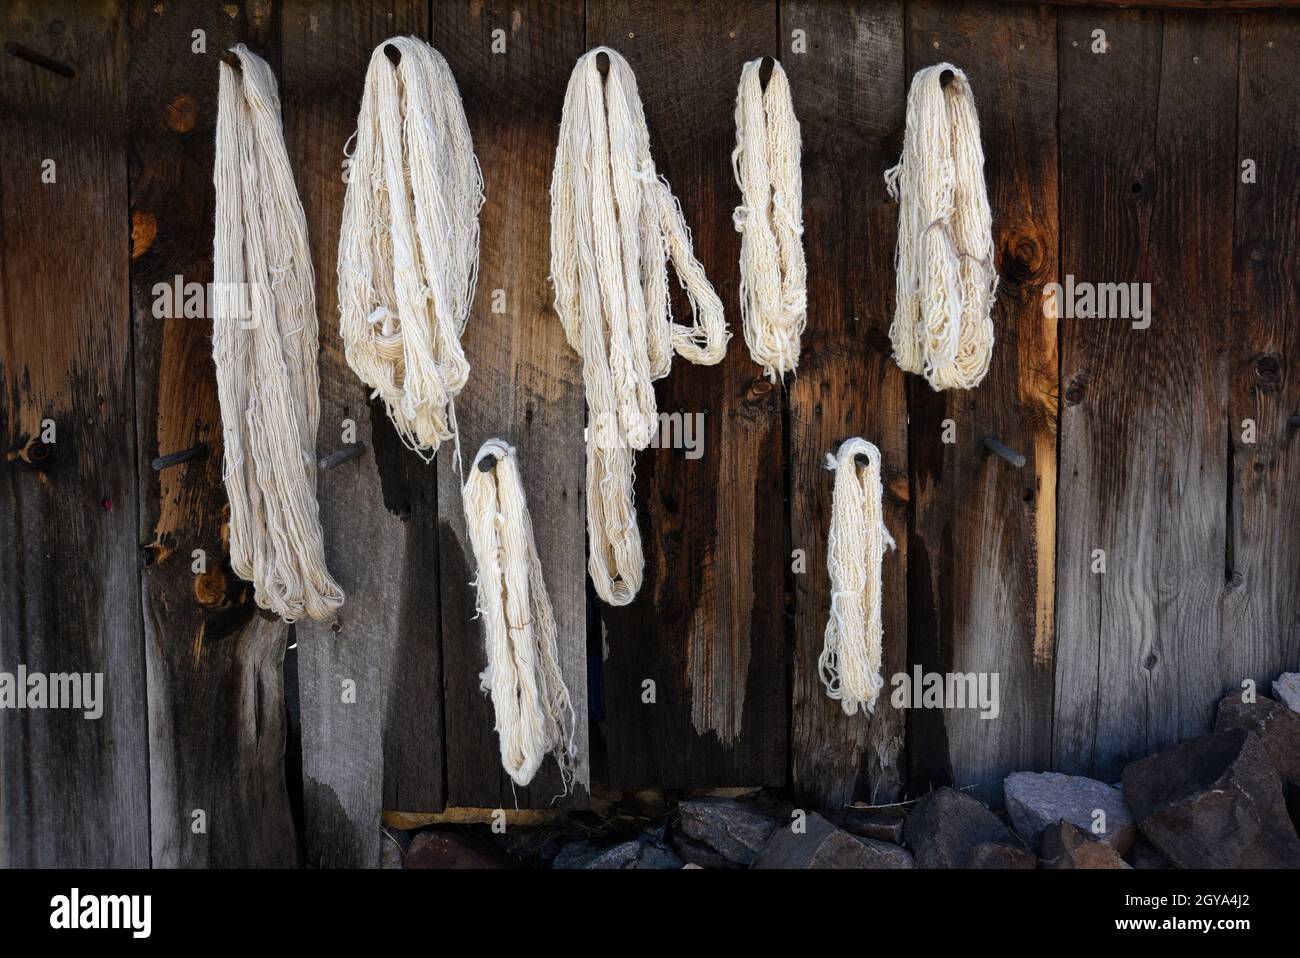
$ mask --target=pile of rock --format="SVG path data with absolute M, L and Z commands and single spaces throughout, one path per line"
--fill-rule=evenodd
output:
M 404 853 L 405 867 L 505 867 L 525 865 L 571 869 L 907 868 L 1092 869 L 1239 867 L 1300 867 L 1300 677 L 1284 675 L 1274 687 L 1278 700 L 1261 697 L 1249 703 L 1232 694 L 1220 702 L 1214 731 L 1126 765 L 1118 785 L 1056 772 L 1016 772 L 1003 780 L 1004 813 L 998 814 L 967 792 L 943 787 L 901 806 L 847 808 L 833 821 L 766 793 L 682 798 L 675 807 L 642 805 L 640 815 L 606 816 L 602 828 L 564 817 L 544 830 L 520 829 L 505 838 L 464 830 L 431 829 L 417 833 Z

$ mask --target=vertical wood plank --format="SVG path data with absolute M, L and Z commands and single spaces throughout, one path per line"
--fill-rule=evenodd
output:
M 918 709 L 908 717 L 909 788 L 916 793 L 944 783 L 971 787 L 984 801 L 1001 802 L 1001 778 L 1013 770 L 1047 767 L 1051 752 L 1056 520 L 1057 327 L 1042 309 L 1041 288 L 1056 278 L 1058 259 L 1056 87 L 1056 13 L 1050 8 L 914 2 L 907 12 L 908 75 L 935 61 L 948 59 L 968 73 L 979 112 L 1000 285 L 994 317 L 996 341 L 990 373 L 976 390 L 936 393 L 917 376 L 910 381 L 913 527 L 908 557 L 911 662 L 927 672 L 989 673 L 999 678 L 997 718 L 982 718 L 980 709 Z M 1028 462 L 1020 470 L 989 454 L 981 442 L 989 434 L 1024 454 Z M 942 442 L 945 419 L 955 424 L 955 442 Z
M 1113 779 L 1126 762 L 1209 728 L 1222 672 L 1221 611 L 1225 574 L 1227 459 L 1226 363 L 1221 318 L 1228 312 L 1231 280 L 1238 23 L 1233 17 L 1062 10 L 1060 23 L 1063 216 L 1062 273 L 1092 283 L 1151 282 L 1151 326 L 1141 330 L 1120 319 L 1062 319 L 1062 464 L 1059 634 L 1056 684 L 1054 762 L 1063 769 Z M 1092 53 L 1092 32 L 1106 30 L 1107 52 Z M 1105 550 L 1105 574 L 1092 572 L 1096 549 Z
M 907 398 L 905 376 L 892 361 L 888 332 L 893 310 L 893 253 L 898 209 L 885 192 L 883 174 L 898 160 L 905 104 L 903 4 L 824 3 L 817 0 L 792 0 L 783 4 L 781 42 L 803 138 L 804 227 L 808 269 L 809 321 L 800 368 L 789 387 L 789 467 L 792 473 L 791 542 L 806 554 L 806 572 L 796 575 L 792 772 L 799 802 L 833 814 L 854 798 L 889 803 L 900 795 L 905 712 L 890 707 L 887 694 L 870 718 L 845 716 L 838 703 L 826 698 L 817 667 L 831 603 L 825 550 L 832 505 L 832 474 L 823 468 L 824 457 L 843 438 L 861 435 L 881 448 L 885 489 L 885 520 L 900 548 L 886 556 L 883 573 L 884 676 L 906 670 L 907 633 L 906 578 L 908 503 Z M 806 31 L 808 53 L 790 53 L 791 30 Z
M 132 2 L 128 88 L 132 236 L 131 290 L 134 315 L 137 457 L 143 571 L 141 595 L 148 672 L 151 848 L 154 867 L 292 866 L 296 860 L 295 834 L 285 785 L 284 756 L 286 734 L 282 669 L 288 626 L 257 614 L 252 587 L 234 574 L 228 557 L 220 412 L 212 363 L 210 316 L 186 316 L 176 287 L 211 282 L 214 190 L 212 185 L 219 51 L 241 40 L 260 50 L 277 47 L 279 19 L 267 6 L 249 5 L 232 16 L 217 7 Z M 190 447 L 198 441 L 209 445 L 208 457 L 160 472 L 149 466 L 154 457 Z M 192 52 L 192 30 L 205 30 L 207 54 Z M 193 811 L 203 810 L 207 831 L 194 833 Z M 194 550 L 204 550 L 203 564 L 194 572 Z
M 459 86 L 485 181 L 486 204 L 481 213 L 480 269 L 474 306 L 462 340 L 472 372 L 456 406 L 466 468 L 483 440 L 500 436 L 518 449 L 539 555 L 557 623 L 561 664 L 576 716 L 577 773 L 575 790 L 561 804 L 585 806 L 589 791 L 586 610 L 584 401 L 579 359 L 569 347 L 553 308 L 549 281 L 549 186 L 564 91 L 573 62 L 583 51 L 583 4 L 578 0 L 560 2 L 491 0 L 485 3 L 454 3 L 441 8 L 433 23 L 433 44 L 447 58 Z M 449 447 L 439 452 L 439 516 L 449 804 L 485 807 L 547 807 L 562 790 L 557 766 L 548 759 L 528 789 L 517 789 L 502 769 L 491 700 L 480 691 L 479 674 L 487 663 L 473 589 L 475 565 L 465 532 L 460 478 Z M 505 52 L 492 52 L 494 30 L 504 30 Z M 492 311 L 497 292 L 504 296 L 504 314 Z
M 11 5 L 1 15 L 6 38 L 74 67 L 75 77 L 65 78 L 6 53 L 0 59 L 0 384 L 0 429 L 5 451 L 0 474 L 0 671 L 102 674 L 102 717 L 87 720 L 82 710 L 44 708 L 5 712 L 0 720 L 0 867 L 145 867 L 149 865 L 148 766 L 145 675 L 140 617 L 129 291 L 130 246 L 125 221 L 127 205 L 125 12 L 117 2 L 88 7 L 60 1 L 35 8 Z M 49 419 L 57 430 L 53 444 L 42 443 L 42 421 Z M 41 182 L 45 160 L 53 160 L 54 183 Z
M 407 0 L 354 3 L 306 3 L 287 6 L 283 15 L 283 100 L 286 140 L 306 214 L 315 271 L 320 334 L 321 418 L 317 450 L 323 456 L 341 447 L 345 419 L 355 423 L 357 440 L 367 443 L 366 455 L 320 475 L 318 489 L 328 565 L 346 593 L 345 604 L 331 621 L 297 623 L 299 677 L 302 713 L 303 789 L 308 866 L 375 866 L 379 864 L 381 811 L 438 811 L 444 795 L 441 673 L 439 644 L 436 533 L 437 504 L 435 471 L 403 447 L 380 403 L 368 401 L 368 389 L 347 366 L 338 329 L 336 256 L 345 185 L 341 172 L 345 144 L 355 129 L 366 68 L 375 45 L 395 34 L 426 35 L 426 6 Z M 343 683 L 355 682 L 356 702 L 344 702 Z
M 1241 17 L 1232 310 L 1233 339 L 1228 360 L 1230 469 L 1228 585 L 1225 592 L 1221 681 L 1225 691 L 1252 677 L 1264 691 L 1279 672 L 1300 669 L 1300 540 L 1295 533 L 1300 525 L 1300 430 L 1288 424 L 1288 416 L 1300 413 L 1300 234 L 1300 166 L 1300 88 L 1292 81 L 1300 39 L 1300 16 L 1294 13 Z M 1241 163 L 1248 159 L 1255 163 L 1256 182 L 1241 183 Z M 1253 419 L 1257 432 L 1254 443 L 1245 442 L 1244 421 Z
M 587 46 L 607 44 L 625 55 L 637 76 L 657 169 L 668 178 L 693 232 L 696 253 L 725 305 L 733 337 L 726 359 L 716 367 L 697 367 L 679 359 L 655 391 L 660 411 L 703 414 L 703 456 L 688 460 L 680 449 L 646 450 L 637 455 L 636 499 L 646 558 L 644 585 L 633 605 L 606 611 L 606 692 L 610 784 L 645 787 L 783 784 L 786 778 L 789 714 L 784 597 L 788 549 L 784 533 L 781 397 L 750 358 L 741 333 L 738 303 L 739 241 L 731 217 L 739 198 L 729 162 L 734 145 L 734 103 L 741 67 L 749 58 L 776 53 L 777 7 L 768 1 L 646 4 L 614 0 L 590 0 L 587 12 Z M 641 701 L 646 679 L 655 682 L 655 704 Z M 676 315 L 689 315 L 684 301 L 674 303 Z

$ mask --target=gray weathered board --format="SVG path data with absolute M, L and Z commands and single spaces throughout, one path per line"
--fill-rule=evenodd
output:
M 397 32 L 430 38 L 456 73 L 486 180 L 479 290 L 464 341 L 474 372 L 457 408 L 465 461 L 492 435 L 518 447 L 580 727 L 580 786 L 563 804 L 586 805 L 593 787 L 788 786 L 801 804 L 834 813 L 848 800 L 892 801 L 950 781 L 996 803 L 1006 771 L 1053 767 L 1113 778 L 1127 760 L 1207 728 L 1219 694 L 1300 666 L 1300 429 L 1300 228 L 1300 12 L 1238 12 L 911 0 L 408 2 L 6 4 L 3 37 L 73 67 L 67 78 L 6 52 L 0 71 L 0 670 L 103 672 L 106 710 L 98 721 L 55 710 L 0 711 L 0 863 L 7 865 L 375 865 L 383 812 L 433 813 L 450 806 L 547 807 L 558 789 L 554 770 L 519 790 L 501 773 L 490 705 L 477 686 L 483 658 L 451 448 L 427 467 L 405 448 L 344 361 L 338 339 L 335 264 L 345 155 L 372 49 Z M 586 594 L 581 369 L 550 309 L 548 189 L 563 91 L 575 58 L 599 42 L 618 48 L 636 69 L 657 165 L 679 197 L 701 261 L 726 303 L 734 339 L 717 368 L 679 362 L 656 390 L 661 410 L 705 414 L 703 458 L 659 448 L 638 453 L 637 504 L 648 564 L 642 596 L 628 609 L 594 609 Z M 366 454 L 319 477 L 329 563 L 349 597 L 334 620 L 287 627 L 261 615 L 226 561 L 220 430 L 206 319 L 158 312 L 159 284 L 210 280 L 216 49 L 242 40 L 278 70 L 287 144 L 309 225 L 321 335 L 321 455 L 339 448 L 350 420 Z M 898 157 L 910 74 L 941 57 L 968 71 L 980 112 L 1000 283 L 993 369 L 975 392 L 936 394 L 890 360 L 895 212 L 881 178 Z M 733 102 L 741 63 L 763 54 L 783 58 L 802 125 L 810 316 L 799 373 L 772 387 L 749 358 L 739 328 Z M 883 708 L 851 719 L 823 694 L 816 669 L 829 601 L 824 542 L 831 502 L 824 455 L 855 434 L 884 452 L 887 521 L 900 547 L 885 558 L 885 670 L 996 673 L 1000 711 Z M 1151 327 L 1046 314 L 1041 290 L 1068 275 L 1083 283 L 1150 282 Z M 198 442 L 209 456 L 158 473 L 151 459 Z M 985 450 L 990 434 L 1027 456 L 1020 470 Z M 283 705 L 297 687 L 300 727 Z

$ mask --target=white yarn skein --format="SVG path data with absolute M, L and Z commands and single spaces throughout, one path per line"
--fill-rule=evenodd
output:
M 896 256 L 896 312 L 890 331 L 896 361 L 902 370 L 923 375 L 934 390 L 975 388 L 988 372 L 994 340 L 991 314 L 998 282 L 994 264 L 992 223 L 983 170 L 984 160 L 973 94 L 965 73 L 951 64 L 943 63 L 917 71 L 908 94 L 903 150 L 899 164 L 885 174 L 887 189 L 900 204 Z M 953 74 L 946 88 L 940 81 L 945 70 Z
M 588 408 L 587 481 L 589 568 L 598 595 L 610 605 L 630 604 L 641 584 L 644 562 L 633 499 L 633 450 L 648 446 L 658 424 L 652 381 L 668 374 L 674 352 L 696 364 L 713 365 L 723 358 L 729 338 L 721 302 L 694 256 L 689 228 L 667 182 L 657 175 L 650 153 L 648 131 L 634 75 L 626 60 L 613 49 L 599 46 L 578 59 L 566 91 L 552 182 L 551 271 L 556 309 L 570 344 L 581 355 Z M 667 268 L 670 260 L 691 304 L 693 321 L 690 327 L 671 321 Z M 596 61 L 602 53 L 608 57 L 608 77 L 602 78 Z
M 403 443 L 429 462 L 442 442 L 455 436 L 454 400 L 466 384 L 470 369 L 460 342 L 474 296 L 479 258 L 479 212 L 484 201 L 482 178 L 457 85 L 444 57 L 418 37 L 394 37 L 378 45 L 370 59 L 351 158 L 340 236 L 338 262 L 340 329 L 348 364 L 383 402 Z M 391 45 L 401 54 L 395 66 L 384 52 Z
M 895 543 L 884 523 L 880 452 L 874 445 L 860 438 L 845 439 L 835 455 L 827 454 L 827 468 L 835 472 L 831 525 L 828 537 L 827 560 L 831 586 L 831 605 L 822 651 L 818 663 L 820 677 L 830 698 L 839 701 L 846 715 L 854 715 L 860 706 L 872 713 L 884 680 L 881 674 L 883 630 L 881 612 L 882 565 L 885 548 L 895 549 Z M 855 460 L 858 455 L 866 456 L 867 464 L 861 467 Z
M 742 235 L 740 263 L 740 299 L 745 341 L 755 362 L 764 367 L 764 374 L 774 383 L 797 368 L 807 312 L 806 264 L 802 240 L 801 136 L 786 75 L 780 63 L 775 62 L 765 91 L 760 81 L 761 57 L 743 65 L 735 110 L 736 146 L 732 156 L 733 171 L 744 201 L 734 212 L 735 227 Z
M 559 662 L 557 629 L 542 572 L 514 448 L 497 438 L 481 446 L 463 490 L 463 504 L 469 537 L 477 568 L 478 613 L 484 624 L 487 666 L 480 676 L 481 690 L 491 693 L 503 767 L 517 785 L 528 786 L 548 752 L 555 756 L 566 795 L 573 781 L 576 756 L 574 711 Z M 490 455 L 496 463 L 485 471 L 478 464 Z
M 239 71 L 221 62 L 214 167 L 215 192 L 213 353 L 225 448 L 223 474 L 230 507 L 229 548 L 234 572 L 254 584 L 256 604 L 291 622 L 303 616 L 325 619 L 343 603 L 343 593 L 326 568 L 317 503 L 315 443 L 319 419 L 318 336 L 313 273 L 307 241 L 305 219 L 284 144 L 276 80 L 266 62 L 239 45 L 231 49 L 243 66 Z

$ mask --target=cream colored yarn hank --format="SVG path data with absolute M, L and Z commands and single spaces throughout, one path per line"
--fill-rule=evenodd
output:
M 890 333 L 896 362 L 904 371 L 922 374 L 935 390 L 975 388 L 988 371 L 994 339 L 991 315 L 997 284 L 993 255 L 992 223 L 983 170 L 984 160 L 973 93 L 965 74 L 950 63 L 943 63 L 917 71 L 908 94 L 903 152 L 898 165 L 886 173 L 887 190 L 900 203 L 896 257 L 896 310 Z M 945 70 L 954 74 L 946 88 L 940 81 Z
M 763 366 L 765 375 L 774 383 L 797 368 L 807 311 L 806 264 L 802 241 L 801 137 L 786 75 L 780 63 L 775 61 L 765 91 L 760 80 L 762 57 L 743 65 L 735 109 L 736 145 L 732 155 L 733 171 L 744 200 L 733 215 L 736 228 L 742 235 L 740 262 L 740 300 L 745 341 L 755 362 Z
M 612 49 L 599 47 L 579 58 L 566 90 L 552 183 L 551 274 L 557 311 L 569 342 L 581 357 L 588 408 L 587 481 L 589 568 L 598 595 L 611 606 L 630 603 L 641 585 L 644 562 L 633 499 L 633 450 L 647 446 L 658 425 L 652 381 L 668 374 L 674 352 L 697 364 L 712 365 L 723 359 L 729 337 L 721 303 L 693 253 L 690 232 L 668 185 L 656 172 L 634 74 L 625 59 Z M 667 267 L 671 262 L 692 306 L 693 321 L 690 327 L 671 321 Z M 609 57 L 608 77 L 602 78 L 596 61 L 602 53 Z
M 428 462 L 443 441 L 455 436 L 454 400 L 466 384 L 470 370 L 460 340 L 474 296 L 479 256 L 479 212 L 484 200 L 482 179 L 457 85 L 443 56 L 416 37 L 395 37 L 380 44 L 370 58 L 349 171 L 338 253 L 340 328 L 348 364 L 382 401 L 403 442 Z M 395 66 L 384 52 L 391 45 L 401 56 Z
M 882 648 L 881 587 L 884 550 L 896 548 L 883 519 L 880 452 L 874 445 L 858 437 L 843 441 L 835 455 L 827 454 L 827 467 L 835 472 L 831 524 L 828 538 L 827 561 L 831 587 L 831 604 L 822 653 L 818 661 L 819 674 L 829 697 L 839 702 L 846 715 L 854 715 L 860 707 L 872 713 L 882 685 Z M 866 455 L 867 465 L 858 466 L 856 456 Z
M 487 666 L 480 676 L 482 690 L 491 693 L 503 767 L 517 785 L 528 786 L 548 752 L 556 757 L 566 795 L 573 779 L 575 757 L 575 715 L 559 662 L 556 625 L 543 577 L 514 448 L 499 439 L 491 439 L 480 447 L 462 494 L 468 534 L 477 565 L 478 613 L 484 624 Z M 494 456 L 497 463 L 485 472 L 477 467 L 486 456 Z
M 231 50 L 240 58 L 242 71 L 221 63 L 214 175 L 216 194 L 213 280 L 217 292 L 213 328 L 213 348 L 225 450 L 223 476 L 230 504 L 229 547 L 233 571 L 254 584 L 256 604 L 291 622 L 305 615 L 321 620 L 342 605 L 343 593 L 326 568 L 315 490 L 316 480 L 315 443 L 319 419 L 317 355 L 318 330 L 314 298 L 314 278 L 306 237 L 306 226 L 283 139 L 276 79 L 268 65 L 240 44 Z M 241 316 L 234 290 L 248 289 L 248 317 Z

